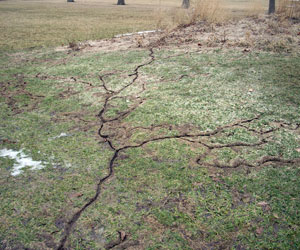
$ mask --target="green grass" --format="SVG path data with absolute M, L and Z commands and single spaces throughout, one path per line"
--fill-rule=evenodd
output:
M 246 53 L 216 50 L 209 53 L 194 52 L 187 55 L 177 51 L 155 49 L 155 62 L 140 69 L 138 80 L 119 95 L 127 98 L 111 101 L 105 116 L 112 118 L 133 105 L 143 82 L 147 89 L 139 95 L 146 100 L 126 117 L 118 122 L 109 124 L 103 132 L 109 135 L 115 146 L 131 145 L 157 136 L 208 131 L 241 119 L 249 119 L 261 114 L 259 119 L 245 125 L 252 129 L 267 131 L 271 128 L 280 128 L 266 135 L 268 143 L 255 147 L 241 147 L 214 149 L 197 164 L 196 160 L 207 150 L 203 145 L 178 139 L 170 139 L 152 142 L 138 148 L 132 148 L 121 152 L 115 163 L 115 175 L 103 185 L 99 199 L 80 216 L 66 244 L 71 249 L 101 249 L 110 241 L 117 238 L 117 231 L 124 231 L 128 238 L 127 242 L 139 241 L 138 249 L 176 249 L 219 248 L 238 249 L 242 247 L 249 249 L 299 249 L 300 203 L 299 164 L 266 164 L 262 167 L 252 168 L 241 167 L 232 170 L 207 167 L 216 160 L 227 163 L 239 157 L 253 163 L 262 156 L 279 156 L 289 160 L 299 158 L 300 130 L 295 127 L 299 122 L 300 95 L 299 74 L 300 61 L 298 55 L 257 52 Z M 136 66 L 150 59 L 146 50 L 106 53 L 78 53 L 68 58 L 68 62 L 64 64 L 61 59 L 66 57 L 66 52 L 41 51 L 1 55 L 1 125 L 0 130 L 1 148 L 22 149 L 35 160 L 43 160 L 48 163 L 44 169 L 35 171 L 28 168 L 19 176 L 14 177 L 9 174 L 15 161 L 0 157 L 0 248 L 53 249 L 61 238 L 65 224 L 94 194 L 97 181 L 105 175 L 113 152 L 96 133 L 101 123 L 96 116 L 103 106 L 105 94 L 97 75 L 114 72 L 105 78 L 108 88 L 116 90 L 130 82 L 129 74 L 133 73 Z M 239 126 L 226 128 L 223 132 L 208 138 L 199 138 L 204 144 L 225 144 L 237 142 L 256 143 L 262 138 L 250 130 Z M 151 131 L 136 127 L 152 125 L 163 125 Z M 61 133 L 67 133 L 72 136 L 51 139 Z M 93 83 L 92 87 L 83 82 Z

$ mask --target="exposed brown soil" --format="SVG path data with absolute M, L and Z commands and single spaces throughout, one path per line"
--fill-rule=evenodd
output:
M 27 83 L 23 75 L 19 74 L 21 75 L 15 75 L 15 82 L 7 82 L 1 83 L 0 90 L 1 96 L 5 98 L 5 102 L 11 109 L 14 114 L 18 114 L 24 112 L 25 108 L 27 112 L 28 111 L 31 111 L 37 108 L 38 103 L 46 96 L 32 94 L 31 92 L 26 89 Z M 17 96 L 23 96 L 29 99 L 31 101 L 27 103 L 29 104 L 23 106 L 22 108 L 18 106 L 18 102 L 16 99 Z
M 252 49 L 282 52 L 295 52 L 299 51 L 300 39 L 300 20 L 281 20 L 277 17 L 262 16 L 254 18 L 246 18 L 236 21 L 230 21 L 223 24 L 211 24 L 203 22 L 182 26 L 170 31 L 159 31 L 152 33 L 147 33 L 143 34 L 133 33 L 132 35 L 120 36 L 108 39 L 97 41 L 89 41 L 82 43 L 78 43 L 75 51 L 114 51 L 152 47 L 173 47 L 182 49 L 186 48 L 208 49 L 221 47 L 222 48 L 227 48 L 242 49 L 246 52 Z M 56 49 L 60 51 L 68 50 L 73 51 L 74 47 L 65 46 Z

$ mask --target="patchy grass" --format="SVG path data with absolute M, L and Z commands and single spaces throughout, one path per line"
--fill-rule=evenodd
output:
M 0 190 L 0 248 L 52 249 L 57 247 L 63 236 L 67 224 L 78 210 L 86 205 L 95 194 L 96 185 L 106 173 L 115 151 L 108 145 L 107 140 L 116 148 L 148 142 L 140 146 L 120 150 L 113 164 L 114 173 L 101 186 L 100 195 L 96 201 L 81 213 L 67 238 L 65 248 L 70 249 L 96 249 L 109 248 L 114 240 L 123 246 L 139 249 L 191 249 L 204 248 L 299 249 L 299 212 L 300 204 L 299 193 L 300 123 L 299 117 L 300 99 L 299 73 L 300 61 L 297 55 L 285 54 L 211 50 L 207 52 L 166 50 L 154 49 L 153 54 L 146 50 L 135 50 L 123 52 L 98 53 L 38 51 L 1 55 L 1 125 L 0 130 L 1 148 L 21 149 L 34 159 L 48 162 L 46 168 L 39 170 L 25 169 L 23 173 L 15 177 L 10 174 L 14 161 L 0 156 Z M 218 129 L 209 136 L 188 136 Z M 281 159 L 263 162 L 266 156 Z M 234 166 L 236 160 L 243 160 L 244 164 Z M 102 123 L 103 127 L 100 138 L 97 132 Z M 96 115 L 103 109 L 102 120 Z M 66 137 L 56 137 L 62 133 L 68 133 Z M 118 242 L 118 230 L 122 240 Z

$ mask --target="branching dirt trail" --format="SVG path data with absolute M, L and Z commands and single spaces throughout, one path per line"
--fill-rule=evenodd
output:
M 147 86 L 141 78 L 143 68 L 154 63 L 157 60 L 164 60 L 173 57 L 177 57 L 190 52 L 185 52 L 159 59 L 155 57 L 155 49 L 150 47 L 147 61 L 138 65 L 134 68 L 133 73 L 127 74 L 131 79 L 128 83 L 116 90 L 111 89 L 106 77 L 117 74 L 111 73 L 103 75 L 97 75 L 101 85 L 97 87 L 94 83 L 74 77 L 62 77 L 45 75 L 41 73 L 34 76 L 27 76 L 38 78 L 42 80 L 50 79 L 64 81 L 72 81 L 85 86 L 87 90 L 94 88 L 100 88 L 104 90 L 103 101 L 103 106 L 97 116 L 100 122 L 98 131 L 98 135 L 101 139 L 101 143 L 107 144 L 112 151 L 112 155 L 108 163 L 108 167 L 107 174 L 97 182 L 94 195 L 76 212 L 71 217 L 65 225 L 61 239 L 58 245 L 54 248 L 58 250 L 68 249 L 67 243 L 77 222 L 83 213 L 93 204 L 97 201 L 101 194 L 102 189 L 106 182 L 112 178 L 114 174 L 116 160 L 121 160 L 120 153 L 130 149 L 142 147 L 149 143 L 173 139 L 177 139 L 192 146 L 204 149 L 204 153 L 194 160 L 200 166 L 209 168 L 230 169 L 235 169 L 240 167 L 253 168 L 264 166 L 268 164 L 291 164 L 300 163 L 300 158 L 291 159 L 287 159 L 281 156 L 273 156 L 265 155 L 253 161 L 249 161 L 242 158 L 237 158 L 228 162 L 224 162 L 217 157 L 218 150 L 226 148 L 230 148 L 237 152 L 241 149 L 254 148 L 258 150 L 272 142 L 274 133 L 281 130 L 294 131 L 298 132 L 300 128 L 300 124 L 290 124 L 283 121 L 272 121 L 271 128 L 259 130 L 252 127 L 252 123 L 258 122 L 265 114 L 261 113 L 251 118 L 240 120 L 221 126 L 209 131 L 200 131 L 198 127 L 193 127 L 185 128 L 171 124 L 155 124 L 148 127 L 127 125 L 123 120 L 147 100 L 141 94 L 147 91 Z M 22 75 L 15 75 L 16 85 L 14 89 L 9 89 L 9 83 L 1 85 L 0 92 L 5 98 L 6 103 L 15 114 L 33 110 L 37 108 L 39 103 L 45 96 L 33 94 L 26 89 L 26 76 Z M 235 128 L 239 128 L 254 136 L 257 140 L 256 142 L 248 143 L 241 141 L 237 141 L 230 143 L 220 144 L 211 142 L 213 139 L 229 130 Z M 129 96 L 122 93 L 135 85 L 139 88 L 135 93 L 130 95 L 130 98 L 133 104 L 124 111 L 120 111 L 113 117 L 108 116 L 113 101 L 119 98 L 124 99 L 128 98 Z M 122 232 L 118 232 L 119 236 L 117 240 L 107 243 L 105 249 L 111 249 L 119 245 L 125 249 L 130 246 L 139 244 L 139 242 L 128 240 L 129 236 Z M 69 115 L 73 119 L 84 122 L 86 129 L 99 125 L 93 122 L 82 119 L 80 112 L 71 114 L 60 114 L 64 117 L 61 120 L 68 120 L 65 117 Z M 130 142 L 134 131 L 143 131 L 147 131 L 147 138 L 143 140 L 134 143 Z M 18 108 L 16 95 L 23 95 L 32 101 L 29 106 Z M 68 89 L 60 93 L 60 98 L 68 98 L 79 93 L 68 87 Z M 161 128 L 175 133 L 173 135 L 163 134 Z M 188 75 L 181 75 L 174 80 L 177 81 Z M 125 138 L 119 134 L 121 133 L 125 134 Z M 108 133 L 112 131 L 117 131 L 117 133 Z M 206 158 L 213 159 L 208 162 Z M 55 119 L 59 120 L 61 119 L 57 117 Z
M 204 158 L 209 155 L 214 157 L 214 151 L 224 148 L 236 148 L 259 147 L 270 142 L 272 133 L 280 129 L 295 130 L 299 130 L 300 124 L 287 124 L 281 121 L 275 122 L 275 126 L 271 129 L 258 131 L 248 126 L 253 122 L 259 120 L 263 114 L 244 120 L 239 120 L 227 125 L 222 126 L 210 131 L 201 131 L 192 133 L 186 132 L 181 132 L 180 128 L 172 125 L 164 124 L 147 127 L 143 127 L 139 126 L 130 128 L 129 131 L 138 130 L 145 130 L 149 131 L 149 139 L 133 144 L 124 141 L 113 134 L 111 135 L 104 133 L 111 128 L 122 128 L 121 121 L 138 107 L 145 101 L 140 95 L 147 90 L 145 84 L 142 82 L 141 90 L 137 92 L 134 98 L 134 104 L 126 110 L 118 113 L 115 117 L 111 118 L 106 117 L 111 103 L 115 98 L 126 98 L 126 96 L 120 96 L 123 91 L 137 83 L 140 77 L 142 68 L 153 63 L 156 59 L 153 47 L 149 51 L 149 60 L 137 66 L 132 73 L 127 75 L 133 79 L 126 85 L 117 90 L 110 89 L 106 80 L 106 75 L 99 75 L 99 79 L 105 92 L 103 108 L 99 111 L 98 116 L 100 122 L 100 126 L 98 133 L 103 143 L 107 144 L 113 152 L 112 156 L 108 164 L 108 171 L 106 175 L 99 180 L 96 186 L 95 193 L 78 211 L 71 216 L 64 229 L 63 235 L 56 249 L 59 250 L 67 249 L 66 244 L 74 228 L 76 223 L 80 217 L 91 205 L 97 201 L 101 193 L 103 186 L 114 174 L 115 162 L 121 153 L 129 149 L 141 147 L 148 143 L 172 139 L 178 139 L 182 140 L 186 143 L 195 144 L 200 147 L 204 147 L 206 150 L 204 154 L 198 157 L 196 161 L 201 166 L 220 168 L 237 168 L 242 166 L 247 167 L 257 167 L 273 163 L 277 163 L 290 164 L 300 162 L 300 158 L 294 159 L 285 159 L 279 156 L 264 156 L 254 162 L 249 162 L 242 159 L 236 159 L 229 163 L 222 163 L 217 158 L 211 163 L 205 162 Z M 247 143 L 240 141 L 227 144 L 219 144 L 207 142 L 209 138 L 212 138 L 231 128 L 241 128 L 251 133 L 255 134 L 258 138 L 258 142 L 254 143 Z M 128 236 L 123 233 L 119 232 L 119 238 L 116 240 L 107 244 L 105 249 L 111 249 L 121 244 L 128 240 Z M 180 133 L 176 135 L 154 135 L 152 132 L 160 128 L 167 128 Z M 114 142 L 115 140 L 121 143 L 122 146 L 117 147 Z M 84 84 L 88 84 L 90 87 L 94 84 L 80 81 Z M 198 130 L 198 128 L 193 128 L 193 131 Z M 133 243 L 138 245 L 138 242 Z
M 106 92 L 106 96 L 103 107 L 99 112 L 98 116 L 101 122 L 101 125 L 98 131 L 99 136 L 107 143 L 114 152 L 112 158 L 110 159 L 108 173 L 105 177 L 101 178 L 97 184 L 95 195 L 78 211 L 73 215 L 71 219 L 67 224 L 65 228 L 64 235 L 60 242 L 60 243 L 57 249 L 59 250 L 64 249 L 65 244 L 69 236 L 74 225 L 79 218 L 82 213 L 91 205 L 96 201 L 99 196 L 101 191 L 101 187 L 107 180 L 113 176 L 114 172 L 114 163 L 118 156 L 120 152 L 132 146 L 128 146 L 121 148 L 115 148 L 111 140 L 110 136 L 102 134 L 102 131 L 105 125 L 106 127 L 111 121 L 119 120 L 124 117 L 132 111 L 132 108 L 118 116 L 112 119 L 108 119 L 104 117 L 105 114 L 108 108 L 108 104 L 115 96 L 123 91 L 127 88 L 135 83 L 139 76 L 139 70 L 143 67 L 150 64 L 155 60 L 154 55 L 153 49 L 150 49 L 150 55 L 149 55 L 151 59 L 147 62 L 143 64 L 138 65 L 135 69 L 133 74 L 129 75 L 134 77 L 131 82 L 125 86 L 116 91 L 109 90 L 107 86 L 103 76 L 98 76 L 102 83 L 102 86 Z M 120 235 L 120 243 L 126 239 L 126 236 L 122 239 Z M 118 244 L 115 244 L 109 248 L 111 248 Z

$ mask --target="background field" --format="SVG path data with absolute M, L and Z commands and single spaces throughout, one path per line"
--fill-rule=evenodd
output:
M 68 3 L 62 0 L 43 0 L 31 1 L 10 0 L 8 1 L 0 1 L 0 50 L 7 50 L 48 46 L 57 46 L 71 42 L 76 41 L 92 40 L 104 38 L 110 38 L 117 34 L 159 28 L 157 24 L 161 18 L 161 12 L 166 16 L 172 15 L 173 12 L 181 6 L 181 0 L 176 0 L 162 1 L 128 0 L 126 6 L 116 6 L 116 1 L 110 0 L 79 0 L 74 3 Z M 223 0 L 222 7 L 230 11 L 230 15 L 237 17 L 245 15 L 253 12 L 264 12 L 266 9 L 266 5 L 259 4 L 255 1 L 229 0 Z M 167 20 L 163 18 L 163 23 Z M 265 0 L 261 2 L 266 4 Z

